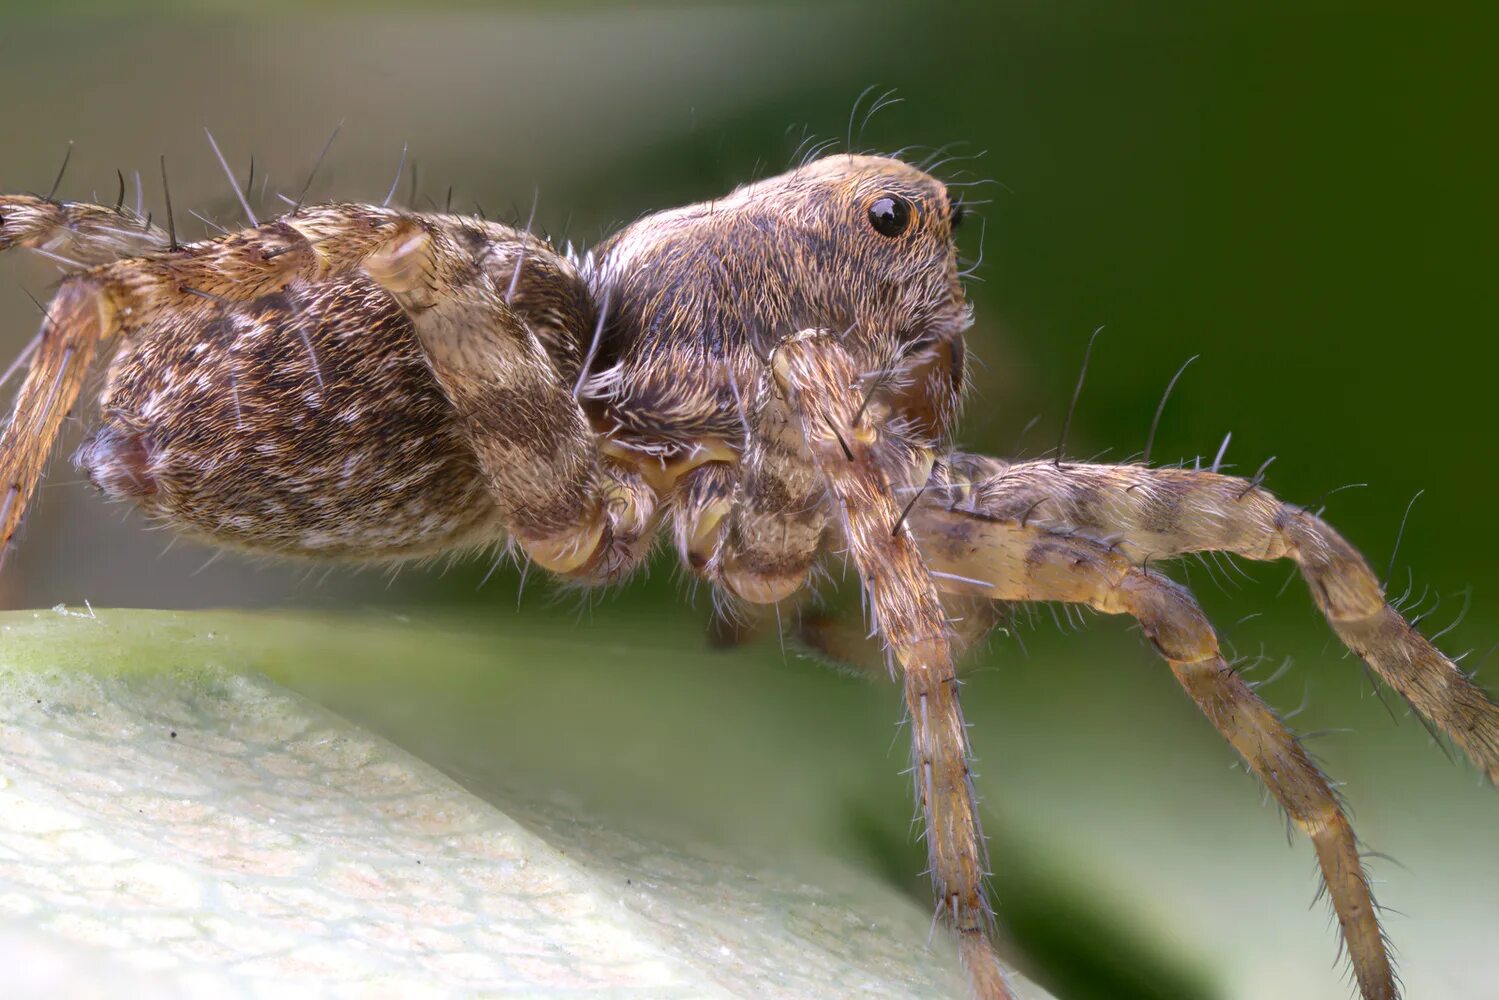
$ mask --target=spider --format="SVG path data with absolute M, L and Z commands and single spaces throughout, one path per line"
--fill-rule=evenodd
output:
M 73 458 L 97 489 L 189 534 L 241 550 L 318 559 L 401 561 L 504 542 L 528 562 L 579 585 L 615 583 L 639 567 L 663 533 L 687 568 L 728 600 L 766 606 L 798 594 L 830 553 L 847 555 L 903 695 L 938 914 L 954 928 L 975 997 L 1013 997 L 992 943 L 993 919 L 954 655 L 990 618 L 955 610 L 1015 602 L 1071 602 L 1137 619 L 1184 689 L 1311 841 L 1364 1000 L 1392 1000 L 1399 989 L 1355 836 L 1333 787 L 1287 728 L 1228 663 L 1194 596 L 1157 568 L 1184 553 L 1223 551 L 1254 560 L 1292 559 L 1338 637 L 1494 780 L 1499 780 L 1499 706 L 1394 610 L 1364 558 L 1314 513 L 1279 501 L 1254 480 L 1191 469 L 1053 461 L 1012 462 L 953 451 L 970 317 L 954 237 L 963 209 L 942 181 L 896 158 L 837 153 L 707 202 L 644 216 L 581 257 L 528 231 L 475 217 L 361 204 L 299 205 L 277 218 L 239 231 L 188 245 L 128 209 L 24 195 L 0 196 L 0 246 L 40 249 L 69 268 L 27 353 L 31 365 L 0 443 L 0 542 L 10 544 L 62 423 L 103 351 L 114 350 L 99 399 L 100 421 Z

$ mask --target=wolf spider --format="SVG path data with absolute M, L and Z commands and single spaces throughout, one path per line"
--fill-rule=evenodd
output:
M 1389 1000 L 1399 991 L 1357 842 L 1335 790 L 1283 723 L 1229 664 L 1194 597 L 1154 567 L 1194 551 L 1294 561 L 1338 637 L 1490 777 L 1499 781 L 1499 707 L 1395 610 L 1365 560 L 1317 515 L 1278 500 L 1254 481 L 1198 470 L 1053 461 L 1011 462 L 953 451 L 950 442 L 964 381 L 964 332 L 971 322 L 953 237 L 963 209 L 940 180 L 895 158 L 832 154 L 709 202 L 644 216 L 580 258 L 524 230 L 478 218 L 360 204 L 301 205 L 272 220 L 239 231 L 188 245 L 127 209 L 21 195 L 0 197 L 0 248 L 33 247 L 68 268 L 27 353 L 31 365 L 0 443 L 0 542 L 11 542 L 61 425 L 101 352 L 114 349 L 99 400 L 101 421 L 73 458 L 101 492 L 214 544 L 285 556 L 391 562 L 504 542 L 530 563 L 583 585 L 618 581 L 639 567 L 663 529 L 686 567 L 730 600 L 769 605 L 801 592 L 821 557 L 840 549 L 853 561 L 893 671 L 901 677 L 938 913 L 954 926 L 975 996 L 1012 997 L 991 942 L 993 915 L 953 653 L 978 629 L 955 630 L 951 606 L 1059 600 L 1136 618 L 1183 687 L 1313 844 L 1363 998 Z

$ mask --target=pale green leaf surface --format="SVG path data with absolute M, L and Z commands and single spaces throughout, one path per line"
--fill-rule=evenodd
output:
M 783 772 L 790 751 L 745 737 L 718 684 L 690 685 L 672 664 L 692 651 L 630 643 L 629 651 L 367 618 L 115 611 L 84 615 L 62 611 L 11 613 L 0 618 L 0 953 L 12 993 L 119 993 L 126 983 L 155 995 L 274 994 L 292 986 L 346 994 L 403 996 L 471 991 L 532 996 L 953 996 L 963 992 L 953 949 L 940 933 L 928 947 L 929 914 L 863 865 L 839 858 L 837 831 L 812 808 L 828 787 L 799 793 Z M 644 706 L 591 701 L 588 677 L 613 668 L 634 670 Z M 700 845 L 725 842 L 711 816 L 763 849 L 738 855 Z M 779 676 L 792 725 L 809 678 L 789 670 Z M 584 670 L 549 670 L 564 658 L 590 660 Z M 376 719 L 382 736 L 349 719 Z

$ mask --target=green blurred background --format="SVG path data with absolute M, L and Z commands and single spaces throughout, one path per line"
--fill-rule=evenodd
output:
M 46 191 L 70 139 L 77 143 L 61 194 L 113 198 L 116 168 L 144 173 L 148 207 L 159 204 L 156 157 L 168 155 L 180 231 L 203 233 L 185 206 L 227 223 L 239 216 L 201 132 L 207 125 L 241 172 L 251 153 L 272 187 L 294 194 L 335 123 L 344 128 L 313 186 L 313 196 L 381 200 L 407 143 L 422 197 L 504 213 L 540 192 L 537 220 L 554 234 L 587 245 L 641 212 L 710 196 L 785 166 L 804 133 L 843 137 L 856 95 L 872 84 L 904 98 L 862 129 L 864 147 L 962 142 L 953 152 L 985 154 L 947 167 L 997 182 L 971 191 L 985 224 L 963 230 L 965 253 L 984 252 L 971 345 L 981 362 L 960 443 L 997 454 L 1041 454 L 1054 446 L 1089 332 L 1105 324 L 1068 446 L 1071 454 L 1119 459 L 1139 451 L 1165 383 L 1188 356 L 1201 355 L 1176 388 L 1155 444 L 1159 461 L 1213 454 L 1230 431 L 1227 463 L 1248 474 L 1274 454 L 1268 485 L 1306 503 L 1339 486 L 1328 515 L 1383 568 L 1408 500 L 1422 489 L 1401 544 L 1397 576 L 1442 599 L 1431 628 L 1449 625 L 1471 587 L 1473 611 L 1443 642 L 1478 659 L 1499 639 L 1499 545 L 1485 523 L 1499 479 L 1494 463 L 1496 199 L 1491 138 L 1499 79 L 1491 54 L 1495 25 L 1432 4 L 1400 14 L 1322 2 L 1251 10 L 1198 4 L 786 5 L 330 5 L 270 4 L 85 5 L 69 15 L 9 4 L 0 34 L 0 92 L 6 95 L 0 187 Z M 1281 822 L 1135 636 L 1115 621 L 1075 634 L 1045 623 L 980 655 L 967 694 L 994 824 L 1024 864 L 997 855 L 999 892 L 1026 965 L 1059 996 L 1343 996 L 1325 909 L 1305 907 L 1313 888 L 1310 850 L 1283 846 Z M 1298 583 L 1283 593 L 1286 567 L 1190 565 L 1182 570 L 1238 651 L 1297 662 L 1266 694 L 1307 730 L 1346 729 L 1315 744 L 1346 790 L 1365 840 L 1410 868 L 1375 861 L 1413 997 L 1499 996 L 1499 807 L 1468 767 L 1447 763 L 1401 706 L 1387 714 L 1358 668 L 1327 637 Z M 256 564 L 169 539 L 95 498 L 60 459 L 0 584 L 3 605 L 239 606 L 469 608 L 496 629 L 624 644 L 703 632 L 708 602 L 690 602 L 664 558 L 650 577 L 603 602 L 528 587 L 482 560 L 389 575 Z M 896 699 L 837 680 L 815 688 L 877 738 L 842 810 L 851 847 L 920 892 L 896 752 L 882 756 Z M 36 257 L 0 257 L 0 356 L 20 350 L 55 270 Z M 708 661 L 736 691 L 757 671 L 817 670 L 769 643 Z M 706 820 L 708 839 L 747 836 Z

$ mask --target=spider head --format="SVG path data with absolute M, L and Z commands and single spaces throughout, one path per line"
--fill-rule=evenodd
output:
M 941 181 L 901 161 L 882 157 L 835 155 L 813 162 L 799 171 L 766 183 L 799 189 L 806 213 L 804 239 L 812 250 L 803 257 L 802 272 L 818 289 L 814 300 L 830 315 L 843 314 L 848 335 L 866 344 L 901 348 L 958 335 L 968 324 L 970 311 L 960 279 L 954 233 L 963 213 Z
M 880 382 L 879 390 L 892 412 L 917 425 L 927 436 L 942 437 L 953 420 L 963 379 L 964 346 L 962 335 L 971 323 L 972 312 L 961 282 L 954 232 L 962 220 L 962 208 L 941 181 L 902 161 L 883 157 L 835 155 L 814 162 L 793 173 L 765 182 L 766 196 L 782 187 L 791 206 L 793 269 L 806 283 L 803 313 L 786 325 L 789 331 L 821 326 L 843 335 L 845 345 Z
M 902 161 L 883 157 L 838 154 L 819 159 L 782 175 L 747 185 L 722 198 L 643 217 L 603 244 L 585 268 L 594 300 L 608 303 L 601 363 L 642 370 L 669 353 L 699 359 L 706 352 L 736 365 L 768 356 L 778 344 L 808 328 L 832 330 L 867 373 L 899 373 L 882 388 L 891 408 L 940 436 L 950 422 L 962 381 L 963 333 L 972 319 L 961 281 L 953 230 L 962 215 L 943 182 Z M 735 413 L 728 386 L 714 396 L 727 419 Z M 651 393 L 665 397 L 679 391 L 675 382 Z

